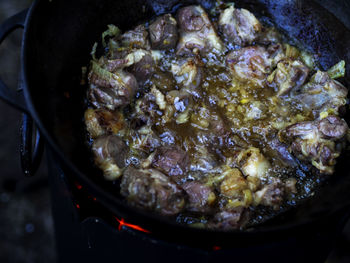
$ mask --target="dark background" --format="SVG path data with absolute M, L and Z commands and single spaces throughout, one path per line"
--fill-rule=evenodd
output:
M 21 113 L 0 101 L 0 226 L 0 263 L 28 263 L 55 262 L 56 257 L 55 252 L 54 232 L 46 168 L 44 161 L 39 171 L 34 178 L 25 178 L 20 170 L 19 151 L 19 135 L 21 119 Z M 17 30 L 0 47 L 0 75 L 9 87 L 16 88 L 19 69 L 21 30 Z M 337 246 L 328 259 L 326 263 L 350 262 L 350 226 L 349 222 L 344 232 L 337 242 Z M 28 7 L 33 0 L 0 0 L 0 23 L 12 15 Z M 344 23 L 350 28 L 350 15 L 340 15 L 345 13 L 350 14 L 350 1 L 331 1 L 319 0 L 327 9 L 331 9 L 338 17 L 342 17 Z
M 55 262 L 55 254 L 54 233 L 46 168 L 43 164 L 39 171 L 34 178 L 25 178 L 21 171 L 19 157 L 19 146 L 21 117 L 21 113 L 0 101 L 0 263 L 40 263 Z M 7 39 L 3 43 L 0 48 L 0 76 L 9 87 L 16 89 L 19 69 L 20 49 L 22 29 L 15 32 Z M 0 24 L 8 17 L 30 6 L 31 0 L 0 0 Z

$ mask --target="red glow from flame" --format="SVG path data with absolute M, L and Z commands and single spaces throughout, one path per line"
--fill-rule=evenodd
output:
M 213 246 L 213 249 L 214 251 L 221 250 L 221 247 L 217 246 Z
M 77 183 L 76 182 L 76 187 L 79 191 L 80 190 L 82 189 L 82 185 L 81 185 Z
M 118 230 L 121 231 L 123 227 L 124 226 L 128 227 L 132 229 L 147 233 L 149 233 L 151 232 L 137 225 L 132 224 L 125 222 L 123 218 L 119 219 L 116 216 L 115 218 L 118 222 L 119 223 Z
M 80 209 L 80 205 L 78 204 L 76 204 L 76 206 L 79 210 Z

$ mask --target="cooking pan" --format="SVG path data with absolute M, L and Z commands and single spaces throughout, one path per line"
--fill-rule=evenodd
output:
M 156 16 L 166 12 L 175 12 L 179 7 L 190 4 L 200 4 L 209 9 L 215 1 L 141 0 L 51 0 L 36 0 L 29 9 L 9 19 L 0 27 L 0 43 L 14 28 L 24 27 L 21 64 L 20 92 L 13 92 L 0 80 L 0 96 L 14 106 L 25 112 L 26 128 L 24 132 L 23 166 L 28 174 L 33 173 L 38 162 L 42 147 L 40 142 L 45 141 L 48 148 L 70 178 L 78 182 L 103 205 L 117 215 L 150 231 L 154 236 L 173 242 L 190 243 L 194 246 L 204 247 L 221 246 L 243 246 L 271 240 L 277 241 L 288 236 L 296 236 L 323 231 L 333 232 L 342 225 L 348 214 L 350 202 L 350 171 L 347 164 L 350 156 L 346 151 L 339 160 L 335 174 L 324 182 L 312 198 L 264 223 L 244 231 L 234 230 L 228 231 L 197 229 L 177 224 L 173 219 L 142 211 L 129 207 L 119 194 L 117 186 L 103 180 L 101 171 L 94 166 L 86 141 L 86 135 L 83 120 L 83 115 L 86 108 L 85 100 L 86 86 L 81 85 L 81 67 L 89 65 L 91 48 L 109 24 L 115 24 L 123 30 L 129 29 Z M 236 6 L 249 9 L 258 17 L 273 24 L 293 39 L 298 39 L 295 44 L 314 53 L 321 55 L 320 64 L 323 69 L 327 69 L 342 59 L 350 66 L 350 31 L 331 14 L 313 1 L 277 1 L 267 0 L 245 1 L 235 1 Z M 40 131 L 41 137 L 37 137 L 34 150 L 30 149 L 32 137 L 31 117 Z M 347 77 L 341 80 L 345 86 L 350 86 L 350 67 L 347 67 Z M 349 121 L 349 113 L 344 118 Z

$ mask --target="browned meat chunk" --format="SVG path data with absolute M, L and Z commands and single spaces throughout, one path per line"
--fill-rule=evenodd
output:
M 270 148 L 274 151 L 274 156 L 279 160 L 285 165 L 287 166 L 296 167 L 297 165 L 297 163 L 294 157 L 288 150 L 288 146 L 285 144 L 279 141 L 278 138 L 274 138 L 276 139 L 271 140 L 269 144 Z
M 132 167 L 129 167 L 124 171 L 121 183 L 121 193 L 131 205 L 145 209 L 152 210 L 164 215 L 173 215 L 181 212 L 185 204 L 184 195 L 183 191 L 165 175 L 158 171 L 153 169 L 143 170 L 136 169 Z
M 93 139 L 104 134 L 117 134 L 125 128 L 126 126 L 123 114 L 119 112 L 112 112 L 107 110 L 101 109 L 90 109 L 92 108 L 86 110 L 84 117 L 85 117 L 85 123 L 88 131 Z
M 181 179 L 185 174 L 188 169 L 189 165 L 189 160 L 187 154 L 182 150 L 175 146 L 171 147 L 161 147 L 157 149 L 152 165 L 156 168 L 167 174 L 172 177 L 177 181 Z
M 220 30 L 227 41 L 234 43 L 232 44 L 243 46 L 252 44 L 258 37 L 262 29 L 262 25 L 260 23 L 252 13 L 245 9 L 237 9 L 231 6 L 224 10 L 220 16 L 219 21 L 219 26 Z
M 330 116 L 318 121 L 303 122 L 292 125 L 286 128 L 285 132 L 287 137 L 292 138 L 299 137 L 303 139 L 315 139 L 319 138 L 331 140 L 338 140 L 344 137 L 348 130 L 348 126 L 346 122 L 342 119 L 336 116 Z
M 226 63 L 229 68 L 234 76 L 243 81 L 249 81 L 258 85 L 262 87 L 266 78 L 271 71 L 271 63 L 270 56 L 266 49 L 262 47 L 258 46 L 252 46 L 233 51 L 228 54 L 226 58 Z
M 315 117 L 317 117 L 322 113 L 333 113 L 337 114 L 340 107 L 346 104 L 346 100 L 348 92 L 348 90 L 339 82 L 330 78 L 330 76 L 325 72 L 318 71 L 312 78 L 310 82 L 294 92 L 294 96 L 300 100 L 303 104 L 314 112 Z
M 93 62 L 91 71 L 89 75 L 89 84 L 90 82 L 89 96 L 90 102 L 97 108 L 106 108 L 111 110 L 128 105 L 133 97 L 138 87 L 136 79 L 131 73 L 126 72 L 122 70 L 118 70 L 112 73 L 102 67 L 95 62 Z
M 334 140 L 338 140 L 344 137 L 346 134 L 348 130 L 348 126 L 346 122 L 338 117 L 334 116 L 330 116 L 326 118 L 325 118 L 318 122 L 318 129 L 322 135 L 323 138 L 328 139 Z
M 199 182 L 194 181 L 190 182 L 187 182 L 181 186 L 184 189 L 188 196 L 189 201 L 187 209 L 191 211 L 198 212 L 207 212 L 211 210 L 211 206 L 212 206 L 216 199 L 215 193 L 213 191 L 210 187 L 206 185 Z
M 121 36 L 121 42 L 123 46 L 130 48 L 139 48 L 148 50 L 150 49 L 150 45 L 148 37 L 148 33 L 144 25 L 139 25 L 133 30 L 128 31 Z
M 340 153 L 343 147 L 339 144 L 346 135 L 348 131 L 348 127 L 345 121 L 335 116 L 329 116 L 321 120 L 298 123 L 287 127 L 279 133 L 280 140 L 290 144 L 292 151 L 299 159 L 309 161 L 318 169 L 323 173 L 327 173 L 332 174 L 336 160 Z
M 229 170 L 224 173 L 226 175 L 220 186 L 220 193 L 226 197 L 231 198 L 241 198 L 242 196 L 242 192 L 247 189 L 248 189 L 248 185 L 246 180 L 238 169 L 234 168 Z
M 139 83 L 140 86 L 144 84 L 145 82 L 151 78 L 155 71 L 155 62 L 150 54 L 147 54 L 143 56 L 143 57 L 140 61 L 136 63 L 130 68 L 130 72 L 134 75 Z
M 120 137 L 113 135 L 104 135 L 97 138 L 94 142 L 92 148 L 95 157 L 95 161 L 98 166 L 104 171 L 104 175 L 106 179 L 113 180 L 117 179 L 121 174 L 121 168 L 124 168 L 126 164 L 126 160 L 128 153 L 128 148 L 124 142 Z
M 162 50 L 175 48 L 176 45 L 178 40 L 178 36 L 177 23 L 175 19 L 173 18 L 171 14 L 167 14 L 157 18 L 149 27 L 150 37 L 152 48 Z
M 260 204 L 266 206 L 270 206 L 277 210 L 281 204 L 282 203 L 285 192 L 285 186 L 280 179 L 276 178 L 272 178 L 273 180 L 269 184 L 265 185 L 262 189 L 258 191 L 254 194 L 254 198 L 255 204 Z
M 237 208 L 219 212 L 214 216 L 213 221 L 209 223 L 209 226 L 219 229 L 239 229 L 243 227 L 247 223 L 249 218 L 249 214 L 247 210 L 245 208 L 241 207 L 237 207 Z
M 213 26 L 209 19 L 207 14 L 201 6 L 188 6 L 179 10 L 177 17 L 180 29 L 180 37 L 179 42 L 177 48 L 177 54 L 181 55 L 186 54 L 191 54 L 196 48 L 202 54 L 204 55 L 209 52 L 219 52 L 223 50 L 223 45 L 220 39 L 217 35 Z
M 305 82 L 308 76 L 310 69 L 301 62 L 297 60 L 283 60 L 277 64 L 277 68 L 267 79 L 269 84 L 277 90 L 277 95 L 280 96 L 288 94 L 293 88 L 297 89 L 301 87 Z

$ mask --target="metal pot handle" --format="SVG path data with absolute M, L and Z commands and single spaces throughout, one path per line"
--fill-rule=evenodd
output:
M 23 85 L 22 78 L 22 74 L 20 74 L 20 80 L 19 89 L 16 91 L 7 87 L 0 77 L 0 98 L 17 109 L 23 112 L 21 130 L 21 136 L 20 153 L 22 170 L 25 175 L 30 176 L 34 174 L 38 168 L 42 157 L 44 148 L 43 141 L 38 130 L 35 126 L 33 121 L 26 106 L 21 86 Z M 10 33 L 19 28 L 24 28 L 26 19 L 29 10 L 27 9 L 7 19 L 0 27 L 0 45 Z M 33 147 L 33 133 L 35 134 L 34 143 L 34 150 Z
M 23 93 L 14 90 L 7 87 L 0 77 L 0 98 L 14 107 L 24 112 L 28 112 L 26 106 L 24 99 Z M 0 44 L 5 40 L 8 35 L 16 29 L 20 28 L 24 28 L 25 21 L 27 16 L 28 10 L 25 10 L 7 19 L 0 27 Z

